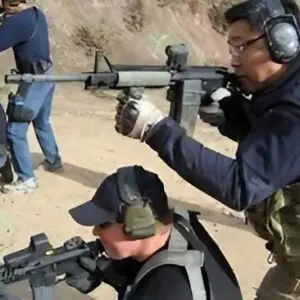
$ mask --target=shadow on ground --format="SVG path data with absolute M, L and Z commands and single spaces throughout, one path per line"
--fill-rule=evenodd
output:
M 170 201 L 174 203 L 185 207 L 186 209 L 199 212 L 199 221 L 203 220 L 209 222 L 237 228 L 242 229 L 246 231 L 251 231 L 251 229 L 245 224 L 243 219 L 230 214 L 227 214 L 220 210 L 213 209 L 202 207 L 193 203 L 188 203 L 178 199 L 174 199 L 170 198 Z M 56 173 L 53 175 L 63 177 L 74 181 L 90 188 L 97 188 L 107 175 L 106 173 L 98 172 L 91 170 L 65 162 L 64 165 L 64 171 L 61 173 Z M 42 154 L 38 153 L 32 153 L 33 165 L 35 170 L 40 165 L 44 158 Z
M 64 163 L 64 168 L 63 172 L 53 174 L 53 175 L 58 176 L 60 176 L 70 180 L 74 181 L 83 185 L 90 188 L 97 188 L 107 175 L 106 173 L 98 172 L 91 170 L 65 162 Z M 44 159 L 44 157 L 42 154 L 38 153 L 32 153 L 33 168 L 37 170 Z
M 203 207 L 202 208 L 200 204 L 198 205 L 193 203 L 183 202 L 184 201 L 178 199 L 170 198 L 170 201 L 183 207 L 188 210 L 192 211 L 199 212 L 199 216 L 198 218 L 200 222 L 202 221 L 206 221 L 211 223 L 218 224 L 235 228 L 241 229 L 249 232 L 253 232 L 250 227 L 249 225 L 246 225 L 244 219 L 241 217 L 236 216 L 232 214 L 220 210 Z

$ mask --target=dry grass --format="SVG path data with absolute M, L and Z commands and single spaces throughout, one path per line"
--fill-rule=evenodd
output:
M 107 25 L 104 19 L 99 22 L 97 27 L 85 24 L 83 25 L 78 25 L 74 30 L 72 36 L 73 42 L 78 46 L 84 48 L 87 56 L 93 56 L 95 51 L 99 50 L 107 55 L 112 53 L 111 45 L 117 32 Z M 182 9 L 182 5 L 185 5 L 194 16 L 204 8 L 204 4 L 209 7 L 207 11 L 208 16 L 211 22 L 212 27 L 218 32 L 225 35 L 226 29 L 226 23 L 224 19 L 224 12 L 232 5 L 241 0 L 156 0 L 158 7 L 163 8 L 168 7 L 172 9 Z M 127 30 L 133 33 L 138 32 L 142 32 L 150 20 L 147 16 L 147 9 L 145 4 L 147 0 L 124 0 L 122 8 L 123 22 Z
M 183 0 L 156 0 L 158 6 L 163 8 L 164 7 L 170 6 L 172 7 L 177 5 L 183 2 Z
M 180 6 L 185 5 L 187 5 L 191 13 L 194 15 L 198 13 L 200 9 L 201 5 L 201 4 L 205 3 L 205 0 L 156 0 L 159 7 L 166 7 L 168 6 L 172 8 L 173 9 L 180 8 Z
M 131 32 L 141 32 L 146 24 L 146 11 L 143 0 L 127 0 L 126 4 L 123 8 L 123 21 L 127 29 Z
M 227 29 L 227 25 L 224 16 L 225 11 L 233 5 L 239 2 L 241 2 L 241 0 L 212 0 L 209 2 L 211 2 L 210 6 L 207 12 L 213 28 L 218 32 L 224 35 Z
M 156 0 L 159 7 L 169 7 L 173 9 L 180 9 L 183 5 L 187 5 L 191 13 L 195 15 L 200 12 L 201 9 L 203 9 L 203 5 L 205 4 L 209 6 L 207 13 L 210 20 L 213 28 L 219 33 L 224 34 L 227 28 L 225 19 L 224 18 L 224 12 L 230 7 L 236 3 L 243 1 L 241 0 Z
M 110 54 L 112 50 L 111 45 L 118 32 L 113 29 L 107 24 L 102 20 L 100 25 L 96 27 L 86 25 L 82 25 L 78 26 L 73 30 L 72 37 L 74 44 L 85 49 L 85 54 L 88 56 L 94 56 L 95 51 L 100 50 L 106 55 Z

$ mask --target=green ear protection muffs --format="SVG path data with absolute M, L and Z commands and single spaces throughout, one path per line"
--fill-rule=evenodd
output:
M 145 239 L 155 235 L 155 218 L 151 207 L 149 203 L 149 199 L 143 198 L 140 193 L 136 180 L 136 175 L 135 170 L 140 167 L 137 166 L 133 167 L 125 167 L 117 169 L 117 181 L 119 193 L 123 203 L 124 203 L 122 211 L 123 220 L 125 225 L 124 228 L 125 233 L 131 236 L 135 239 Z

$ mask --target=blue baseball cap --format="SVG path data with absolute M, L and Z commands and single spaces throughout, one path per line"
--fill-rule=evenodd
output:
M 71 217 L 79 224 L 83 226 L 97 226 L 106 223 L 122 223 L 123 219 L 122 213 L 124 205 L 128 205 L 123 199 L 120 194 L 120 188 L 118 181 L 118 173 L 122 168 L 105 178 L 96 191 L 92 199 L 84 203 L 69 210 Z M 140 166 L 125 167 L 128 176 L 135 176 L 134 180 L 136 184 L 135 187 L 139 189 L 139 193 L 142 197 L 147 199 L 150 206 L 151 206 L 154 216 L 159 219 L 165 216 L 169 210 L 167 198 L 163 184 L 157 175 L 144 169 Z M 131 180 L 126 181 L 126 185 L 130 184 Z M 135 172 L 128 172 L 133 170 Z

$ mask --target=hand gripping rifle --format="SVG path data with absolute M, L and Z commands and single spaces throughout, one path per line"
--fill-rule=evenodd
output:
M 28 247 L 7 255 L 3 257 L 4 265 L 0 265 L 0 279 L 3 283 L 8 284 L 23 280 L 29 279 L 30 284 L 33 296 L 33 300 L 54 300 L 54 287 L 57 282 L 57 276 L 65 274 L 69 270 L 72 263 L 76 264 L 76 260 L 81 256 L 86 255 L 100 259 L 102 257 L 98 255 L 103 252 L 103 248 L 99 240 L 86 243 L 79 237 L 72 238 L 65 242 L 63 246 L 54 249 L 49 242 L 47 236 L 43 233 L 41 233 L 30 237 L 30 243 Z
M 112 65 L 106 56 L 99 51 L 95 53 L 94 71 L 75 75 L 55 75 L 9 74 L 5 75 L 5 83 L 10 84 L 12 83 L 17 84 L 23 82 L 27 83 L 42 82 L 84 82 L 84 89 L 89 90 L 104 88 L 109 89 L 122 89 L 135 87 L 150 88 L 161 88 L 168 87 L 167 92 L 167 99 L 170 103 L 169 116 L 179 123 L 186 130 L 189 135 L 193 135 L 197 119 L 199 106 L 214 91 L 220 87 L 226 87 L 234 76 L 228 72 L 227 68 L 210 66 L 187 66 L 188 54 L 188 50 L 184 44 L 170 45 L 166 47 L 165 52 L 167 56 L 166 66 L 154 65 Z M 104 59 L 110 71 L 100 71 L 100 64 Z

